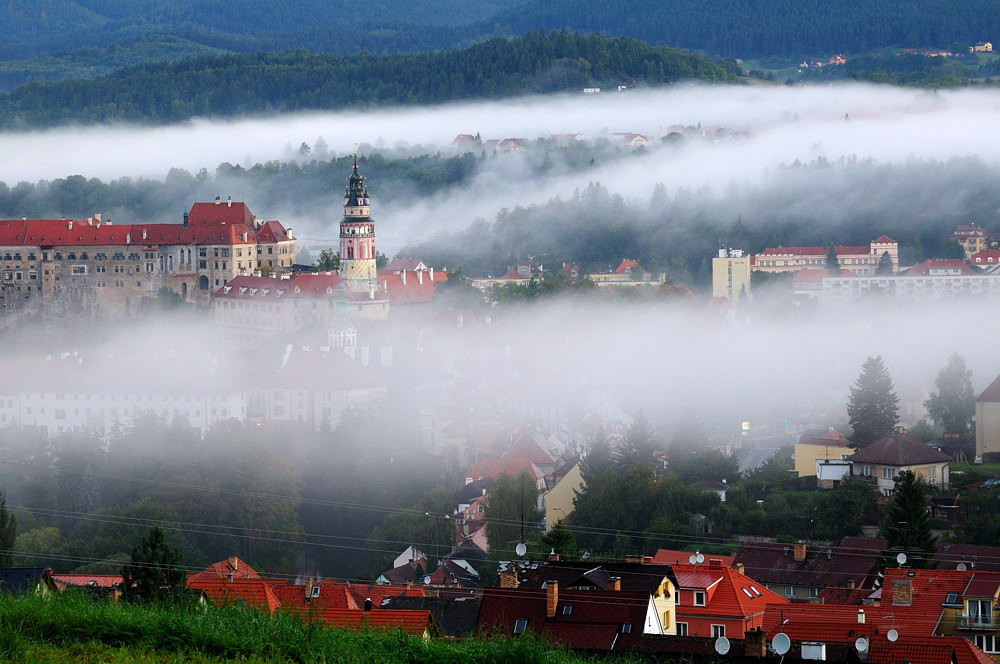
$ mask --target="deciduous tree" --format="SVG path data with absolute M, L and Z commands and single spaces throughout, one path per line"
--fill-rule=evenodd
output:
M 963 358 L 955 352 L 949 359 L 947 364 L 938 374 L 935 380 L 936 391 L 924 403 L 929 416 L 939 426 L 943 428 L 945 434 L 955 434 L 961 436 L 968 436 L 971 430 L 973 417 L 975 413 L 975 398 L 971 381 L 972 372 L 967 368 Z

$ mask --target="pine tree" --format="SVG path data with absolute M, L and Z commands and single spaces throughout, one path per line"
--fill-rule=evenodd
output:
M 847 408 L 850 424 L 853 430 L 849 438 L 856 448 L 863 448 L 878 440 L 891 434 L 899 421 L 897 412 L 898 402 L 891 379 L 879 355 L 867 359 L 855 384 L 851 387 L 849 402 Z
M 614 461 L 610 444 L 603 428 L 600 426 L 591 443 L 587 453 L 580 462 L 580 473 L 586 485 L 592 483 L 597 476 L 606 471 L 614 468 Z
M 936 390 L 924 404 L 931 419 L 939 426 L 943 428 L 945 434 L 953 434 L 964 437 L 968 436 L 972 429 L 972 422 L 975 412 L 975 398 L 971 381 L 972 372 L 967 368 L 963 358 L 955 352 L 949 359 L 947 364 L 938 374 L 935 380 Z
M 160 601 L 173 595 L 177 589 L 181 588 L 184 581 L 185 572 L 181 564 L 181 553 L 167 544 L 162 529 L 153 526 L 139 545 L 134 548 L 131 557 L 131 563 L 124 566 L 122 571 L 123 579 L 123 586 L 126 597 L 135 600 L 154 602 Z
M 659 442 L 644 416 L 640 411 L 635 418 L 625 434 L 622 451 L 623 461 L 626 466 L 641 462 L 651 462 L 654 452 L 659 448 Z
M 887 515 L 881 527 L 881 535 L 887 539 L 887 556 L 894 556 L 900 552 L 906 553 L 908 559 L 907 566 L 919 568 L 928 568 L 932 566 L 931 561 L 936 549 L 936 541 L 931 531 L 930 520 L 925 500 L 925 486 L 912 471 L 902 471 L 896 476 L 893 496 L 888 508 Z
M 840 276 L 841 270 L 834 245 L 830 245 L 828 249 L 825 261 L 825 265 L 828 273 L 832 276 Z
M 893 273 L 893 264 L 888 251 L 884 251 L 880 258 L 875 273 L 877 276 L 890 275 Z
M 13 552 L 15 545 L 17 534 L 17 518 L 7 510 L 5 497 L 0 492 L 0 567 L 13 567 L 14 563 Z

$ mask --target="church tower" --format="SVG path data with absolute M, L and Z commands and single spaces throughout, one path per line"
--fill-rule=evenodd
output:
M 370 216 L 370 201 L 366 185 L 359 171 L 355 152 L 353 171 L 349 178 L 345 194 L 344 215 L 340 225 L 340 276 L 355 293 L 364 292 L 376 288 L 377 276 L 375 226 Z

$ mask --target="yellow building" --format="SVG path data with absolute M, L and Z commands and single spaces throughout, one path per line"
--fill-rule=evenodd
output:
M 713 298 L 725 298 L 731 303 L 736 303 L 743 298 L 749 297 L 751 292 L 750 257 L 744 256 L 742 250 L 726 249 L 720 249 L 718 257 L 713 258 L 712 268 L 713 282 Z
M 988 235 L 985 230 L 978 226 L 974 225 L 958 225 L 949 238 L 962 246 L 965 260 L 970 260 L 975 254 L 988 248 Z
M 556 471 L 555 475 L 556 479 L 554 486 L 544 496 L 546 532 L 550 530 L 558 521 L 566 518 L 574 509 L 574 499 L 577 492 L 582 492 L 585 486 L 580 469 L 580 461 L 576 460 Z
M 820 436 L 804 438 L 794 445 L 794 468 L 799 477 L 809 477 L 817 475 L 817 460 L 841 460 L 854 453 L 849 443 L 843 435 L 831 428 L 827 433 Z

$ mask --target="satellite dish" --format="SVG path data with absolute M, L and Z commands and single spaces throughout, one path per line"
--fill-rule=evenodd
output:
M 855 642 L 855 647 L 858 652 L 867 652 L 869 644 L 867 639 L 863 636 L 857 638 Z
M 699 564 L 704 562 L 705 558 L 704 554 L 698 553 L 696 556 L 696 562 Z
M 898 639 L 899 635 L 898 631 L 894 629 L 890 629 L 886 635 L 889 642 L 894 642 Z
M 896 556 L 896 560 L 899 565 L 904 565 L 907 561 L 907 557 L 905 553 L 901 552 Z
M 697 560 L 696 561 L 696 556 L 692 554 L 689 558 L 689 564 L 693 564 L 692 565 L 696 564 Z
M 729 639 L 723 636 L 717 638 L 714 645 L 716 653 L 720 655 L 726 655 L 730 650 L 731 645 Z
M 957 571 L 967 571 L 967 565 L 964 563 L 959 563 L 956 568 Z
M 783 655 L 787 653 L 791 644 L 789 637 L 785 634 L 779 631 L 772 639 L 772 647 L 775 653 L 779 655 Z
M 517 544 L 515 548 L 515 552 L 519 557 L 523 557 L 526 553 L 527 549 L 525 544 L 522 542 Z

